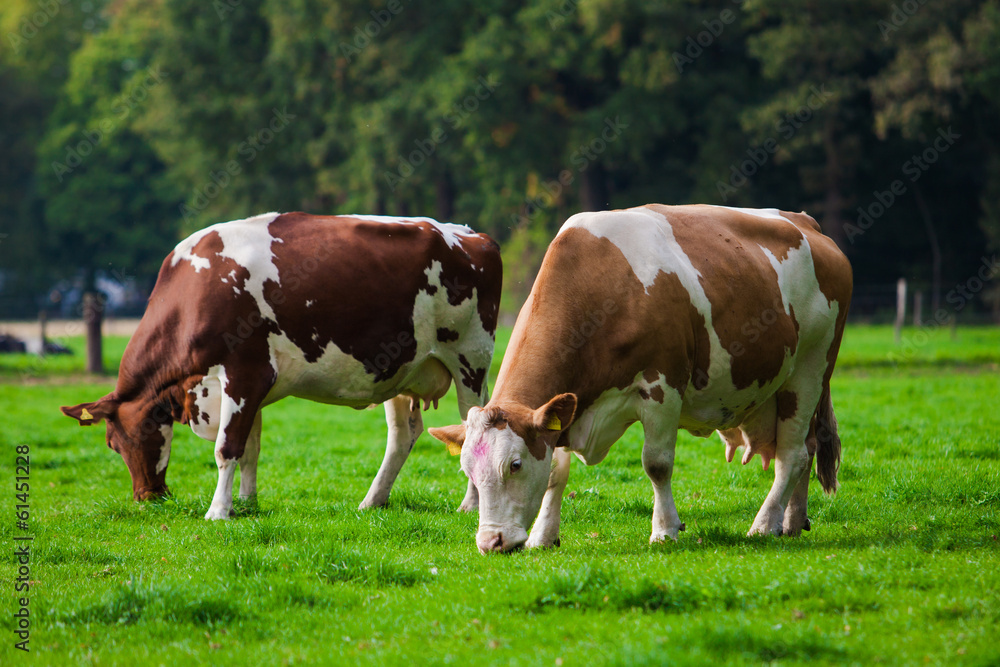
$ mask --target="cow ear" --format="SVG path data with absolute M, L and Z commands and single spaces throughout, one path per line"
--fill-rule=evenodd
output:
M 577 405 L 577 397 L 571 393 L 565 393 L 557 396 L 541 407 L 534 411 L 533 418 L 535 428 L 541 433 L 548 433 L 560 432 L 569 428 L 573 421 Z
M 432 428 L 427 430 L 431 436 L 446 444 L 448 450 L 451 455 L 459 455 L 466 436 L 466 429 L 464 424 Z
M 113 399 L 108 395 L 98 401 L 90 403 L 85 403 L 74 406 L 62 406 L 61 411 L 66 415 L 78 420 L 80 425 L 87 426 L 96 424 L 114 414 L 117 410 L 119 404 L 117 400 Z

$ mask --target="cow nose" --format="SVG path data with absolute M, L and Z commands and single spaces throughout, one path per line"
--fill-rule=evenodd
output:
M 478 540 L 478 546 L 480 551 L 484 554 L 494 551 L 503 551 L 504 545 L 503 536 L 502 532 L 498 532 L 492 536 L 487 536 L 483 539 Z

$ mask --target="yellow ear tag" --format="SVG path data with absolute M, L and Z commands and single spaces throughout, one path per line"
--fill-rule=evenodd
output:
M 545 429 L 553 431 L 558 431 L 562 429 L 561 421 L 557 415 L 553 415 L 547 423 L 546 422 Z
M 86 409 L 84 407 L 81 411 L 80 419 L 83 420 L 93 421 L 94 419 L 93 415 Z
M 449 454 L 453 456 L 457 456 L 461 454 L 462 448 L 460 444 L 450 443 L 446 443 Z

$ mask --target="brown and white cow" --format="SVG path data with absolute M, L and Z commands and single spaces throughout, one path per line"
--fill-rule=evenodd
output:
M 490 238 L 459 225 L 439 223 L 431 219 L 270 213 L 205 228 L 180 243 L 163 263 L 146 312 L 124 354 L 115 391 L 97 401 L 61 409 L 85 426 L 107 420 L 107 445 L 123 456 L 132 477 L 134 498 L 140 500 L 164 494 L 174 421 L 188 424 L 198 436 L 214 441 L 220 479 L 205 519 L 226 519 L 232 510 L 232 485 L 237 462 L 240 470 L 240 497 L 255 496 L 262 407 L 289 396 L 357 408 L 385 402 L 388 436 L 386 455 L 361 508 L 386 504 L 393 482 L 423 428 L 420 403 L 437 402 L 455 380 L 461 414 L 487 400 L 486 374 L 492 356 L 502 277 L 499 249 Z M 479 500 L 471 482 L 460 509 L 475 510 Z
M 815 454 L 819 481 L 828 493 L 836 489 L 840 447 L 829 387 L 852 291 L 850 263 L 810 216 L 801 213 L 706 206 L 649 206 L 575 215 L 567 220 L 550 246 L 532 290 L 517 319 L 492 398 L 484 408 L 472 408 L 464 425 L 431 430 L 432 435 L 452 445 L 462 445 L 461 466 L 480 493 L 479 549 L 484 552 L 557 544 L 561 498 L 568 476 L 570 451 L 588 464 L 598 464 L 631 423 L 641 421 L 645 435 L 641 461 L 654 489 L 651 543 L 677 537 L 683 528 L 670 491 L 678 427 L 705 438 L 717 429 L 725 440 L 727 461 L 739 446 L 746 446 L 743 462 L 760 452 L 765 468 L 775 459 L 775 480 L 748 533 L 797 535 L 808 526 L 806 503 L 810 469 Z

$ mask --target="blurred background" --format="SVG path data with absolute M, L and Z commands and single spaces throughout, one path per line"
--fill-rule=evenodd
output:
M 139 316 L 162 259 L 180 238 L 208 224 L 273 210 L 430 216 L 486 231 L 504 246 L 506 316 L 517 313 L 549 241 L 565 218 L 576 212 L 650 203 L 702 203 L 808 211 L 851 258 L 855 271 L 854 321 L 888 321 L 896 315 L 897 279 L 908 280 L 907 306 L 968 323 L 1000 320 L 1000 291 L 991 257 L 1000 247 L 1000 2 L 907 0 L 581 1 L 226 0 L 4 0 L 0 13 L 0 319 L 79 318 L 85 293 L 99 291 L 108 315 Z

